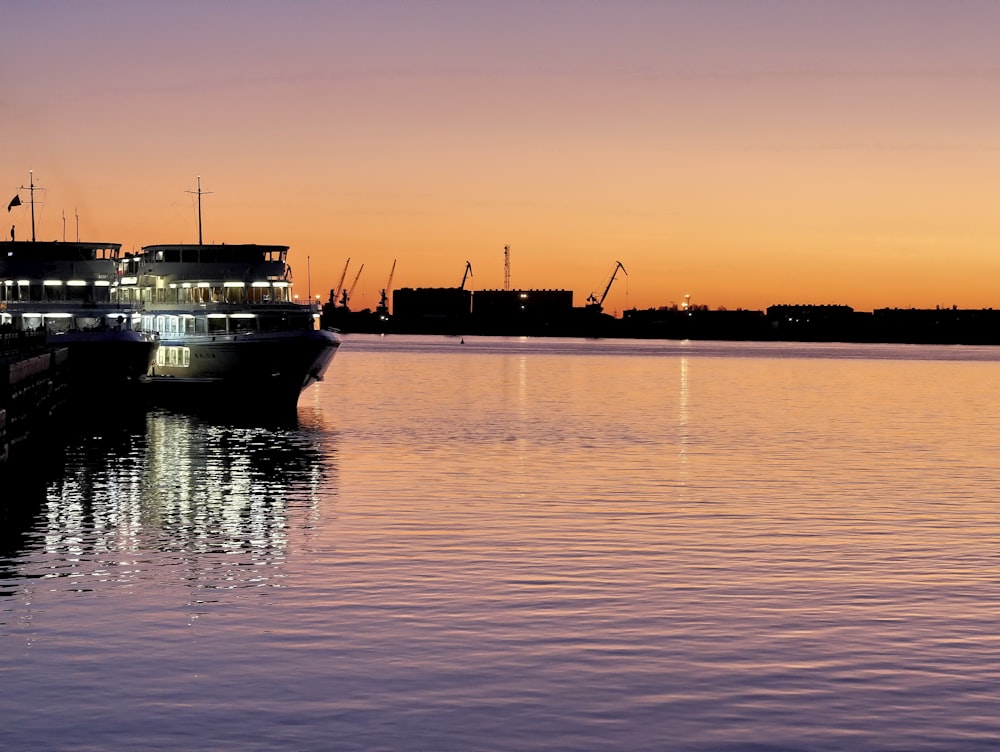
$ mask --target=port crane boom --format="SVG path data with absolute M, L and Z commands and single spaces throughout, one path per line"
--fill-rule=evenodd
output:
M 388 315 L 388 293 L 391 289 L 392 281 L 396 264 L 396 259 L 394 259 L 386 285 L 382 290 L 380 294 L 380 301 L 377 310 L 382 315 Z
M 466 263 L 465 270 L 460 287 L 460 289 L 464 289 L 466 281 L 468 277 L 473 276 L 472 271 L 471 262 L 467 261 Z
M 602 310 L 604 301 L 610 290 L 619 269 L 628 277 L 627 271 L 621 262 L 617 261 L 614 269 L 600 299 L 597 299 L 593 293 L 588 297 L 587 302 L 588 307 Z
M 341 291 L 343 287 L 348 267 L 351 259 L 348 257 L 341 275 L 335 290 L 331 290 L 330 299 L 330 303 L 334 304 L 338 297 L 340 297 Z
M 362 263 L 351 285 L 350 289 L 344 289 L 342 292 L 342 303 L 345 308 L 348 306 L 348 303 L 353 294 L 354 289 L 362 272 L 364 267 L 364 263 Z

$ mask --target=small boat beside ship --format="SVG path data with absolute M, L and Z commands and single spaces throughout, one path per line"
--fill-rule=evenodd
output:
M 301 391 L 323 378 L 342 340 L 337 332 L 319 329 L 320 310 L 316 301 L 299 302 L 293 292 L 292 271 L 288 261 L 289 246 L 252 244 L 205 244 L 201 242 L 200 180 L 198 194 L 199 243 L 143 246 L 138 254 L 125 256 L 121 261 L 119 294 L 124 302 L 141 309 L 141 330 L 155 334 L 159 342 L 156 358 L 143 383 L 151 403 L 197 409 L 234 409 L 266 413 L 295 411 Z

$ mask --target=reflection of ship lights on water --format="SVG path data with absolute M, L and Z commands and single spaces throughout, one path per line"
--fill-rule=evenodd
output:
M 49 483 L 40 518 L 34 523 L 41 535 L 36 544 L 41 550 L 36 571 L 21 573 L 41 577 L 99 578 L 102 582 L 156 581 L 180 568 L 185 585 L 205 590 L 273 585 L 296 532 L 312 528 L 320 499 L 328 495 L 330 467 L 314 435 L 297 428 L 241 427 L 209 423 L 192 416 L 151 412 L 140 427 L 124 430 L 117 437 L 68 443 L 64 474 Z M 81 579 L 78 589 L 91 589 Z

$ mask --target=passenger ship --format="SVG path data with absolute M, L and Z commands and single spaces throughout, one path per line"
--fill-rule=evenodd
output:
M 31 240 L 15 242 L 13 228 L 10 241 L 0 242 L 0 333 L 45 332 L 47 344 L 67 351 L 70 396 L 77 403 L 93 403 L 95 387 L 118 387 L 134 384 L 144 376 L 153 359 L 157 344 L 154 337 L 139 330 L 140 320 L 134 306 L 121 303 L 116 293 L 121 247 L 119 243 L 39 241 L 35 237 L 34 200 L 35 186 L 32 173 L 30 182 Z M 8 205 L 8 210 L 21 204 L 19 195 Z
M 144 383 L 153 403 L 202 409 L 242 407 L 254 411 L 293 411 L 303 390 L 323 377 L 341 341 L 338 333 L 318 329 L 319 311 L 316 302 L 300 303 L 293 296 L 287 246 L 248 244 L 199 244 L 144 246 L 139 254 L 122 258 L 119 292 L 124 301 L 142 308 L 141 329 L 157 334 L 160 345 Z

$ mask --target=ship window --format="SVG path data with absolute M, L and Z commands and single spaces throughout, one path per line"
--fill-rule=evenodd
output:
M 71 329 L 72 319 L 68 318 L 47 318 L 45 322 L 46 330 L 50 333 L 56 334 L 68 332 Z
M 163 333 L 177 334 L 179 330 L 178 316 L 168 316 L 160 315 L 156 317 L 156 331 Z
M 227 321 L 225 317 L 211 317 L 207 319 L 208 327 L 208 334 L 225 334 L 227 330 Z
M 249 291 L 249 300 L 255 303 L 270 302 L 270 285 L 267 283 L 262 283 L 254 282 Z
M 188 347 L 168 346 L 161 346 L 156 353 L 156 365 L 160 367 L 166 366 L 175 367 L 190 367 L 190 351 Z
M 285 331 L 290 329 L 290 323 L 287 317 L 279 316 L 274 316 L 270 317 L 262 318 L 260 326 L 262 331 L 272 332 Z
M 256 318 L 240 318 L 234 317 L 231 321 L 232 332 L 241 333 L 247 333 L 256 331 L 257 327 Z

